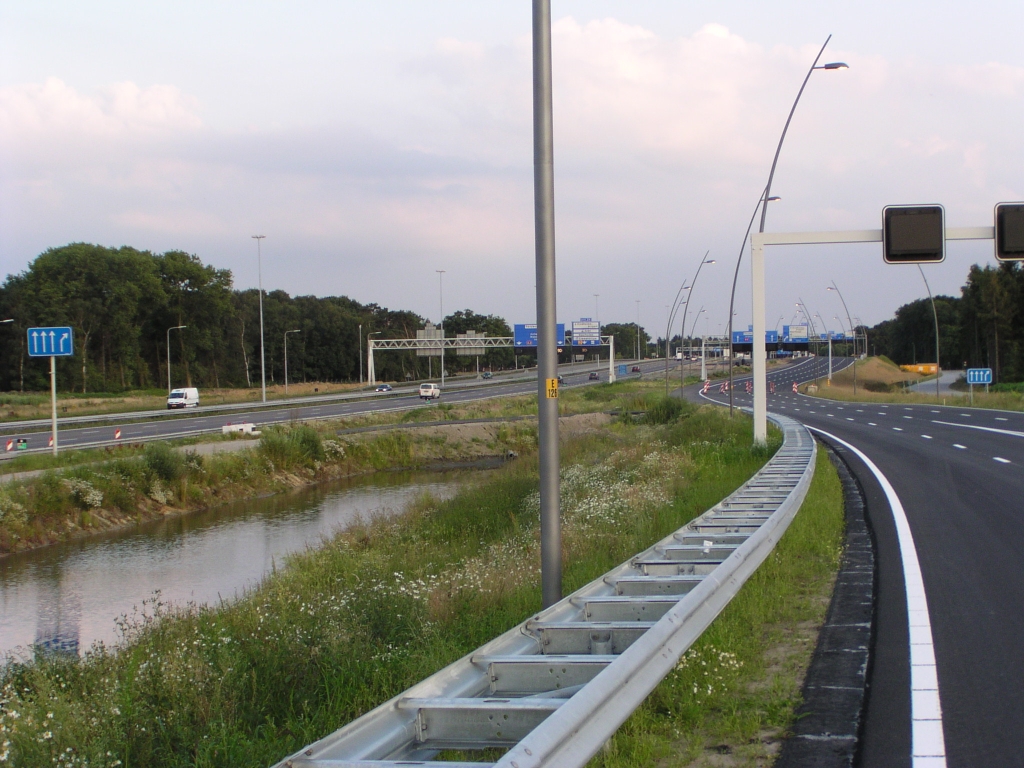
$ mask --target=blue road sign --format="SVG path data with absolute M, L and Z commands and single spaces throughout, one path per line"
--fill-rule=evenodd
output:
M 514 347 L 537 347 L 537 328 L 536 324 L 516 324 L 514 327 Z M 556 327 L 557 344 L 561 345 L 565 345 L 565 324 L 558 323 Z
M 70 356 L 74 355 L 73 332 L 72 327 L 37 327 L 28 329 L 27 334 L 29 357 Z
M 626 375 L 627 373 L 627 366 L 623 364 L 619 364 L 617 369 L 619 375 Z
M 993 376 L 991 368 L 971 368 L 966 370 L 967 378 L 967 383 L 973 385 L 987 385 L 992 384 Z

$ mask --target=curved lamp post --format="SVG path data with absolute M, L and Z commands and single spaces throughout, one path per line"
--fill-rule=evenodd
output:
M 263 296 L 261 266 L 261 240 L 265 239 L 265 235 L 255 235 L 250 236 L 257 241 L 258 251 L 258 278 L 259 300 L 260 333 L 261 349 L 261 382 L 262 402 L 266 402 L 265 350 L 264 335 L 263 304 Z
M 669 393 L 669 348 L 671 329 L 672 323 L 679 304 L 679 297 L 684 287 L 677 294 L 676 301 L 670 314 L 669 321 L 666 333 L 666 351 L 665 374 L 666 398 Z M 702 268 L 706 264 L 713 264 L 717 262 L 713 259 L 706 259 L 710 251 L 706 251 L 698 267 L 694 278 L 689 287 L 690 293 L 686 301 L 683 306 L 683 313 L 681 327 L 681 343 L 683 338 L 682 334 L 685 334 L 685 323 L 689 300 L 692 296 L 694 286 Z
M 778 143 L 766 186 L 757 205 L 761 208 L 761 218 L 758 232 L 764 233 L 767 208 L 767 202 L 777 199 L 771 197 L 771 187 L 779 156 L 794 113 L 811 74 L 816 70 L 836 70 L 849 68 L 844 62 L 831 62 L 819 66 L 818 62 L 831 38 L 829 35 L 808 71 L 791 108 Z M 730 301 L 729 335 L 730 351 L 729 387 L 730 397 L 730 416 L 733 410 L 732 361 L 732 309 L 734 301 L 736 281 L 734 276 L 732 295 Z M 742 255 L 751 228 L 749 224 L 741 247 L 736 269 L 737 275 Z M 755 206 L 755 215 L 758 210 Z
M 920 264 L 918 264 L 919 270 L 924 281 L 927 289 L 933 312 L 933 316 L 935 328 L 936 358 L 936 394 L 937 400 L 940 396 L 940 383 L 939 381 L 941 372 L 940 355 L 940 343 L 939 326 L 935 302 L 926 277 Z

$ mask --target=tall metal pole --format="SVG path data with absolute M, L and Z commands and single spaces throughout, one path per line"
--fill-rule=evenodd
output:
M 287 336 L 292 333 L 297 333 L 302 331 L 300 329 L 286 331 L 284 334 L 284 375 L 285 393 L 287 396 L 288 390 L 288 359 Z
M 359 344 L 359 381 L 361 385 L 364 383 L 363 371 L 362 348 L 362 324 L 358 324 Z
M 51 416 L 52 452 L 53 456 L 58 456 L 58 451 L 57 411 L 56 386 L 56 372 L 55 355 L 50 355 L 51 397 Z
M 918 264 L 918 267 L 927 289 L 933 312 L 933 316 L 935 328 L 936 356 L 936 397 L 940 398 L 940 384 L 939 380 L 941 375 L 940 352 L 940 346 L 939 325 L 935 303 L 926 277 L 920 264 Z
M 636 357 L 638 361 L 640 358 L 640 299 L 635 300 L 637 305 L 637 321 L 636 326 L 637 330 L 636 343 Z
M 188 327 L 185 324 L 180 326 L 172 327 L 167 329 L 167 362 L 168 384 L 168 394 L 169 396 L 172 390 L 171 365 L 170 346 L 169 335 L 171 330 L 183 329 Z
M 440 368 L 441 366 L 441 388 L 443 389 L 445 385 L 444 345 L 445 345 L 443 306 L 443 275 L 446 270 L 435 270 L 439 275 L 439 303 L 440 319 L 441 341 Z
M 562 591 L 558 423 L 555 239 L 553 165 L 553 123 L 550 0 L 533 0 L 533 87 L 535 226 L 538 349 L 538 429 L 540 484 L 540 510 L 542 603 L 546 608 L 561 599 Z
M 815 69 L 833 69 L 846 68 L 846 64 L 840 63 L 827 64 L 822 67 L 818 67 L 818 62 L 824 50 L 831 38 L 829 35 L 808 71 L 791 108 L 777 146 L 767 183 L 758 204 L 755 208 L 755 216 L 759 206 L 761 210 L 761 217 L 759 227 L 759 234 L 764 232 L 767 208 L 767 203 L 773 199 L 770 193 L 773 179 L 780 153 L 796 108 L 809 79 Z M 733 408 L 732 385 L 732 322 L 736 280 L 744 246 L 749 235 L 751 226 L 749 224 L 737 263 L 730 302 L 729 330 L 730 360 L 729 378 L 730 404 L 730 416 Z M 764 383 L 755 380 L 755 386 Z M 757 271 L 752 264 L 752 273 Z M 759 346 L 755 338 L 755 349 Z M 756 318 L 754 322 L 756 332 L 757 323 Z M 764 324 L 762 319 L 760 325 Z M 763 341 L 760 346 L 764 346 Z
M 708 250 L 704 255 L 699 265 L 694 278 L 690 285 L 690 292 L 684 305 L 683 309 L 682 326 L 682 330 L 685 331 L 685 323 L 689 302 L 692 298 L 696 282 L 700 272 L 704 264 L 714 264 L 716 260 L 707 260 L 710 251 Z M 668 352 L 668 335 L 667 333 L 666 346 L 666 397 L 668 394 L 668 362 L 667 358 Z
M 261 382 L 262 402 L 266 402 L 265 352 L 264 333 L 262 276 L 261 273 L 261 240 L 265 238 L 265 235 L 255 235 L 251 237 L 257 240 L 258 250 L 258 279 L 259 301 L 260 332 L 261 352 Z

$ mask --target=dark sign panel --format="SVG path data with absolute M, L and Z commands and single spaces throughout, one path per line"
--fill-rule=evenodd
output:
M 933 263 L 943 261 L 945 256 L 945 234 L 944 211 L 941 205 L 929 205 L 925 206 L 888 206 L 883 209 L 883 250 L 884 260 L 888 263 Z
M 995 238 L 996 258 L 1001 261 L 1024 261 L 1024 203 L 1000 203 L 995 206 Z

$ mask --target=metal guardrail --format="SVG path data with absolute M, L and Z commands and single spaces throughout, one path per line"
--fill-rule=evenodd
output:
M 799 509 L 813 476 L 816 447 L 808 431 L 794 419 L 778 416 L 772 418 L 784 432 L 784 444 L 770 461 L 737 491 L 673 534 L 564 599 L 349 724 L 278 763 L 274 768 L 381 768 L 424 764 L 449 768 L 570 768 L 584 765 L 666 675 L 770 553 Z M 442 749 L 476 750 L 508 747 L 509 751 L 495 763 L 433 761 Z

